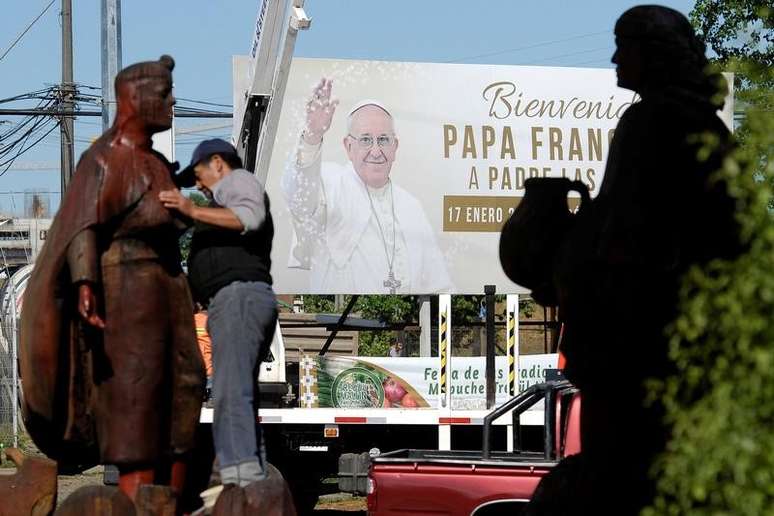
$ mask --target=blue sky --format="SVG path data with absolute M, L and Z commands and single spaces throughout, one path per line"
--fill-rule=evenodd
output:
M 624 0 L 476 0 L 394 0 L 390 2 L 365 0 L 306 0 L 306 10 L 313 20 L 311 29 L 298 35 L 295 56 L 402 61 L 548 65 L 561 66 L 607 67 L 614 47 L 612 29 L 618 16 L 629 7 L 641 3 Z M 157 58 L 165 52 L 176 58 L 175 81 L 177 97 L 231 104 L 231 55 L 248 53 L 259 0 L 122 0 L 123 64 Z M 0 63 L 0 99 L 58 83 L 61 78 L 59 5 L 58 0 Z M 100 0 L 74 0 L 73 5 L 75 81 L 87 85 L 100 86 Z M 0 212 L 18 211 L 23 205 L 23 196 L 7 193 L 32 188 L 59 191 L 59 170 L 12 170 L 0 177 Z M 4 50 L 51 0 L 4 0 L 4 12 L 0 20 L 0 53 Z M 20 158 L 19 162 L 36 164 L 58 162 L 59 134 L 55 131 L 39 145 Z M 230 135 L 230 129 L 220 128 L 179 137 L 176 152 L 178 160 L 186 163 L 198 139 Z M 77 156 L 101 130 L 100 118 L 87 118 L 76 121 Z M 671 0 L 660 2 L 688 15 L 694 0 Z M 215 125 L 212 120 L 184 120 L 177 127 Z M 58 192 L 51 195 L 52 206 L 58 204 Z M 19 119 L 0 116 L 0 120 L 14 121 Z

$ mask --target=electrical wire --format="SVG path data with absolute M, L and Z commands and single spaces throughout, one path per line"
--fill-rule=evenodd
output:
M 4 175 L 18 158 L 43 141 L 59 125 L 59 121 L 54 117 L 50 116 L 30 115 L 0 134 L 0 176 Z M 47 111 L 56 110 L 61 104 L 61 99 L 57 94 L 56 88 L 47 88 L 12 97 L 4 101 L 14 101 L 38 99 L 34 109 Z
M 603 34 L 609 34 L 610 30 L 605 30 L 603 31 L 593 32 L 570 37 L 562 39 L 552 40 L 511 49 L 507 49 L 475 55 L 463 57 L 441 62 L 448 63 L 453 63 L 466 60 L 475 59 L 516 52 L 547 46 L 559 43 L 568 42 L 600 35 Z
M 531 61 L 523 64 L 528 65 L 535 64 L 539 64 L 544 62 L 549 61 L 580 55 L 606 50 L 611 51 L 614 47 L 607 45 L 606 46 L 597 48 L 584 50 L 576 52 L 566 53 L 562 54 Z
M 22 100 L 43 99 L 47 99 L 51 98 L 57 88 L 52 86 L 39 90 L 18 95 L 17 96 L 0 99 L 0 104 L 11 102 L 16 102 Z
M 6 56 L 32 27 L 48 10 L 55 2 L 57 0 L 51 0 L 47 6 L 43 10 L 17 37 L 5 51 L 0 57 L 1 62 Z
M 4 162 L 0 163 L 0 167 L 5 167 L 0 173 L 0 178 L 9 170 L 13 163 L 17 158 L 25 153 L 34 147 L 44 138 L 59 126 L 59 122 L 56 122 L 45 134 L 30 144 L 25 148 L 24 144 L 26 144 L 26 138 L 23 145 L 14 157 Z
M 195 113 L 203 113 L 207 114 L 214 113 L 222 113 L 222 111 L 218 111 L 190 106 L 183 105 L 182 103 L 198 104 L 204 106 L 210 106 L 224 108 L 233 108 L 232 104 L 227 104 L 219 102 L 212 102 L 205 100 L 200 100 L 183 97 L 176 97 L 177 103 L 174 110 Z M 101 95 L 79 92 L 78 99 L 87 102 L 102 105 L 103 100 Z M 96 91 L 102 91 L 101 87 L 88 84 L 84 84 L 78 83 L 77 86 L 81 88 Z
M 175 108 L 186 107 L 178 105 L 182 102 L 225 108 L 233 108 L 233 104 L 220 103 L 204 100 L 200 100 L 183 97 L 176 97 L 178 104 Z M 78 86 L 82 88 L 101 92 L 102 88 L 97 86 L 78 83 Z M 85 98 L 89 98 L 94 99 L 101 104 L 102 102 L 102 95 L 80 93 Z M 197 109 L 195 108 L 187 108 L 190 109 Z
M 3 133 L 0 133 L 0 145 L 3 145 L 3 149 L 13 144 L 4 143 L 18 133 L 32 124 L 36 124 L 41 120 L 45 120 L 45 118 L 41 119 L 41 117 L 31 115 L 26 117 L 20 122 L 13 126 L 7 131 Z M 56 100 L 52 98 L 45 101 L 43 100 L 37 103 L 35 109 L 49 109 L 56 104 Z M 0 150 L 0 156 L 4 151 L 5 150 Z
M 61 89 L 57 86 L 50 86 L 38 90 L 0 99 L 0 104 L 36 101 L 29 111 L 40 111 L 46 114 L 30 115 L 16 122 L 0 126 L 0 141 L 0 177 L 12 168 L 16 160 L 37 145 L 55 145 L 46 141 L 54 130 L 61 125 L 61 110 L 64 102 Z M 183 98 L 175 108 L 176 112 L 190 116 L 218 114 L 231 114 L 218 110 L 204 108 L 200 106 L 210 106 L 220 108 L 231 108 L 229 104 Z M 74 99 L 77 106 L 85 104 L 102 106 L 103 101 L 101 95 L 92 92 L 102 91 L 99 87 L 75 83 Z M 220 127 L 206 127 L 198 137 L 192 134 L 190 138 L 178 142 L 182 145 L 194 145 L 204 138 L 221 135 Z M 90 145 L 94 139 L 83 137 L 73 139 L 74 144 Z M 84 120 L 77 120 L 75 122 L 98 127 L 100 123 Z M 75 107 L 76 115 L 79 108 Z
M 233 108 L 233 104 L 217 103 L 208 101 L 191 99 L 187 98 L 177 97 L 177 100 L 180 101 L 189 102 L 198 104 L 207 105 L 226 108 Z
M 0 149 L 0 165 L 5 164 L 4 160 L 10 155 L 14 154 L 19 148 L 24 148 L 24 147 L 29 139 L 45 129 L 45 126 L 52 122 L 52 119 L 44 118 L 40 118 L 23 134 L 10 144 L 4 145 L 2 149 Z
M 605 63 L 609 65 L 611 63 L 610 56 L 605 58 L 600 58 L 594 59 L 578 62 L 571 63 L 566 66 L 579 67 L 591 64 L 597 64 L 597 63 L 601 64 Z

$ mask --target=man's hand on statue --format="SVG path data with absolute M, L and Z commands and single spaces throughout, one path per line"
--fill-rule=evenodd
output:
M 307 103 L 306 108 L 306 126 L 303 132 L 303 137 L 305 142 L 311 145 L 316 145 L 321 142 L 325 133 L 330 127 L 331 123 L 336 107 L 339 103 L 338 99 L 331 100 L 332 80 L 323 78 L 313 90 L 313 95 Z
M 193 215 L 196 205 L 191 200 L 183 195 L 178 189 L 168 190 L 159 193 L 159 198 L 165 208 L 174 209 L 187 216 L 194 219 Z
M 79 294 L 78 311 L 80 315 L 88 324 L 97 328 L 104 329 L 105 325 L 104 321 L 99 317 L 97 310 L 97 302 L 96 297 L 91 287 L 88 283 L 82 283 L 79 287 Z

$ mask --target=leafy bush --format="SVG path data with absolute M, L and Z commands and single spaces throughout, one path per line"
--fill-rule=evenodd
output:
M 673 426 L 673 438 L 652 472 L 658 481 L 658 496 L 645 515 L 753 515 L 774 514 L 774 203 L 774 164 L 771 160 L 774 148 L 774 97 L 772 93 L 772 11 L 763 2 L 698 0 L 691 19 L 705 36 L 726 70 L 736 72 L 737 104 L 745 107 L 744 119 L 736 132 L 739 145 L 718 174 L 728 182 L 730 192 L 737 200 L 737 213 L 747 251 L 735 260 L 715 262 L 691 269 L 685 278 L 681 293 L 681 314 L 669 329 L 671 357 L 678 372 L 666 381 L 653 382 L 653 391 L 665 404 L 668 422 Z

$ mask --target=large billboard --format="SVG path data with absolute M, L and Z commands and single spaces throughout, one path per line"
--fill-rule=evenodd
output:
M 266 184 L 271 200 L 276 230 L 272 258 L 276 292 L 286 294 L 386 294 L 482 294 L 485 285 L 496 285 L 498 293 L 527 293 L 524 289 L 510 282 L 503 273 L 498 258 L 499 231 L 524 193 L 524 181 L 531 177 L 566 177 L 584 182 L 593 197 L 599 191 L 611 139 L 618 120 L 636 98 L 633 92 L 617 88 L 614 70 L 596 69 L 299 59 L 292 63 Z M 330 123 L 320 125 L 329 113 Z

